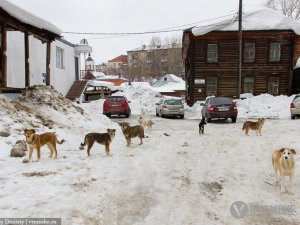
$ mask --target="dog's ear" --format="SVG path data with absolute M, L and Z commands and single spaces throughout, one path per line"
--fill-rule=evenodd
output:
M 36 130 L 35 129 L 31 129 L 32 132 L 35 133 L 36 133 Z
M 24 133 L 27 133 L 28 129 L 24 129 Z
M 284 153 L 282 152 L 286 149 L 282 148 L 278 151 L 281 153 Z
M 296 153 L 295 149 L 291 148 L 290 151 L 291 149 L 292 153 L 296 155 Z

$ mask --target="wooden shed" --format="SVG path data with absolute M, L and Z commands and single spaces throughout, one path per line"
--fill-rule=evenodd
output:
M 300 54 L 300 23 L 282 15 L 277 12 L 270 9 L 264 8 L 251 13 L 246 13 L 243 17 L 242 76 L 241 83 L 242 93 L 251 93 L 255 95 L 266 93 L 277 95 L 283 94 L 289 96 L 292 92 L 293 69 Z M 199 100 L 203 100 L 208 96 L 222 96 L 237 97 L 238 75 L 238 20 L 234 18 L 204 27 L 195 27 L 184 31 L 183 38 L 183 58 L 185 62 L 185 73 L 187 85 L 187 95 L 186 99 L 188 104 L 192 105 Z
M 9 2 L 5 0 L 1 0 L 0 3 L 0 93 L 5 92 L 14 92 L 18 91 L 18 88 L 12 87 L 8 87 L 7 82 L 7 36 L 8 32 L 13 31 L 21 31 L 24 35 L 24 44 L 25 48 L 24 57 L 25 73 L 23 76 L 25 76 L 25 87 L 30 86 L 30 72 L 29 57 L 30 59 L 29 51 L 30 47 L 29 42 L 29 36 L 31 35 L 35 38 L 46 44 L 46 59 L 45 63 L 46 67 L 46 84 L 49 85 L 51 84 L 50 58 L 51 50 L 51 43 L 56 38 L 60 36 L 61 30 L 55 26 L 44 20 L 40 18 L 35 16 L 28 12 Z M 22 77 L 22 73 L 17 75 Z

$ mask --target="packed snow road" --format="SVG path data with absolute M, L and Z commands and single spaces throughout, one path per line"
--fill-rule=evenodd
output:
M 117 128 L 117 134 L 111 146 L 112 157 L 105 156 L 104 146 L 95 144 L 91 152 L 92 156 L 88 159 L 86 151 L 80 151 L 78 147 L 84 136 L 79 131 L 69 143 L 58 147 L 59 155 L 57 160 L 47 158 L 48 148 L 42 149 L 42 161 L 28 164 L 21 163 L 21 159 L 9 158 L 1 161 L 2 168 L 0 174 L 0 217 L 62 217 L 62 224 L 147 225 L 163 225 L 167 224 L 178 225 L 225 224 L 300 224 L 299 157 L 296 158 L 296 172 L 294 184 L 294 195 L 280 193 L 279 187 L 275 185 L 275 178 L 271 161 L 271 154 L 278 147 L 294 147 L 300 154 L 299 130 L 300 120 L 266 120 L 261 137 L 250 131 L 249 137 L 242 133 L 243 120 L 239 120 L 235 123 L 218 121 L 206 125 L 204 135 L 198 135 L 198 120 L 163 119 L 156 117 L 147 117 L 155 122 L 152 132 L 145 129 L 148 138 L 144 138 L 144 144 L 140 146 L 137 138 L 133 139 L 131 148 L 126 147 L 126 142 L 120 128 L 114 123 L 110 126 Z M 230 207 L 234 201 L 242 201 L 249 205 L 292 205 L 295 212 L 291 215 L 250 215 L 238 220 L 230 214 Z M 131 116 L 131 119 L 113 118 L 112 121 L 129 121 L 132 125 L 137 124 L 138 116 Z

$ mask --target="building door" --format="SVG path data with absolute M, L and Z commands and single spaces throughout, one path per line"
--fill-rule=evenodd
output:
M 275 77 L 269 77 L 268 86 L 268 93 L 272 95 L 278 95 L 279 93 L 279 77 L 277 76 Z

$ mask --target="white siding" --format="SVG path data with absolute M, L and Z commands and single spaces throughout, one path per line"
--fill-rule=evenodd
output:
M 50 71 L 51 75 L 50 82 L 55 89 L 60 92 L 65 96 L 68 92 L 72 85 L 75 80 L 75 49 L 72 47 L 66 44 L 56 40 L 51 45 L 51 58 Z M 17 31 L 12 31 L 8 33 L 7 68 L 8 72 L 8 87 L 25 88 L 25 60 L 24 33 Z M 29 40 L 29 52 L 30 74 L 30 85 L 41 84 L 45 84 L 43 81 L 43 73 L 46 73 L 46 44 L 42 44 L 42 42 L 30 35 Z M 64 68 L 58 68 L 56 65 L 56 47 L 58 46 L 64 50 Z

